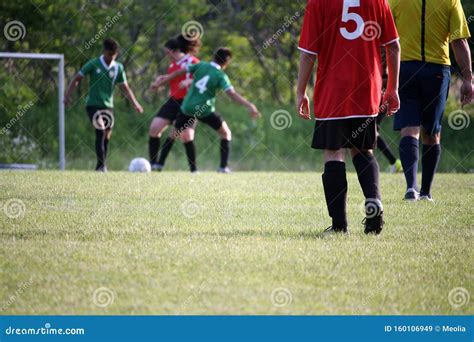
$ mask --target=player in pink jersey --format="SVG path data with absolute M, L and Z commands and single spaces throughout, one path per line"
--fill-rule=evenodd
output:
M 365 197 L 366 218 L 365 223 L 365 233 L 380 234 L 383 224 L 383 209 L 379 187 L 379 166 L 372 152 L 376 145 L 376 118 L 380 110 L 381 99 L 389 116 L 399 109 L 398 82 L 400 55 L 398 35 L 390 8 L 386 0 L 308 0 L 299 45 L 301 52 L 297 92 L 297 109 L 299 116 L 307 120 L 311 117 L 306 89 L 316 59 L 318 60 L 317 77 L 314 93 L 314 113 L 316 120 L 312 148 L 324 150 L 325 167 L 322 177 L 327 207 L 333 223 L 325 232 L 348 232 L 346 208 L 347 196 L 347 185 L 345 165 L 345 149 L 350 149 L 359 181 Z M 382 70 L 380 46 L 386 46 L 389 73 L 387 88 L 382 101 Z

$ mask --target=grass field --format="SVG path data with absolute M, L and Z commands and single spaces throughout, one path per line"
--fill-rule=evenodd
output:
M 436 203 L 405 203 L 401 201 L 404 183 L 402 175 L 381 175 L 386 224 L 381 237 L 365 236 L 362 231 L 363 199 L 355 174 L 349 174 L 349 213 L 351 236 L 320 238 L 317 234 L 330 224 L 323 198 L 320 173 L 237 173 L 229 175 L 176 173 L 148 174 L 38 171 L 34 172 L 2 172 L 0 178 L 0 199 L 3 210 L 0 214 L 0 314 L 376 314 L 474 314 L 473 303 L 458 307 L 451 306 L 447 296 L 453 288 L 462 287 L 473 294 L 473 196 L 474 178 L 472 174 L 441 174 L 437 176 L 433 193 Z

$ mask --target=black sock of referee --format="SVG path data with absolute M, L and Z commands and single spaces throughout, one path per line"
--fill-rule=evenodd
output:
M 395 164 L 396 160 L 396 159 L 394 155 L 389 146 L 383 138 L 379 135 L 378 137 L 377 135 L 377 148 L 380 149 L 380 150 L 388 160 L 391 165 Z
M 412 188 L 417 190 L 417 176 L 419 152 L 419 144 L 418 139 L 410 136 L 404 136 L 400 141 L 399 148 L 399 152 L 401 161 L 407 184 L 407 189 Z
M 106 147 L 105 149 L 106 141 L 105 143 L 106 138 L 104 130 L 96 129 L 96 134 L 95 149 L 97 158 L 97 162 L 96 169 L 105 166 L 106 152 Z
M 228 162 L 230 153 L 230 141 L 228 140 L 222 139 L 221 142 L 220 146 L 221 158 L 220 166 L 221 168 L 225 168 L 228 166 Z
M 353 164 L 356 170 L 358 177 L 358 179 L 366 200 L 381 200 L 381 194 L 379 188 L 379 166 L 377 161 L 373 154 L 368 152 L 359 152 L 353 159 Z
M 149 153 L 150 163 L 152 164 L 156 164 L 157 162 L 158 154 L 160 146 L 160 137 L 151 137 L 150 135 L 149 140 Z
M 324 189 L 325 197 L 328 209 L 329 215 L 332 219 L 332 225 L 334 229 L 343 230 L 347 229 L 347 215 L 346 211 L 347 197 L 347 185 L 345 163 L 338 161 L 329 161 L 325 163 L 324 172 L 322 176 L 322 180 Z
M 193 172 L 197 170 L 196 165 L 196 155 L 195 146 L 193 141 L 189 141 L 191 142 L 184 143 L 185 148 L 189 166 L 190 167 L 190 171 Z
M 160 153 L 160 158 L 159 156 L 158 164 L 162 165 L 163 166 L 165 165 L 166 159 L 170 151 L 171 150 L 175 140 L 169 137 L 168 136 L 164 143 Z
M 421 188 L 420 195 L 430 195 L 431 187 L 435 172 L 439 163 L 441 152 L 441 148 L 439 144 L 434 145 L 423 145 L 422 152 L 422 184 Z

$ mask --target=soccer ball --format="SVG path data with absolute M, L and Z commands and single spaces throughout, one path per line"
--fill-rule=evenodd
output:
M 129 166 L 129 171 L 132 172 L 139 172 L 146 173 L 151 172 L 151 166 L 149 162 L 149 161 L 144 158 L 136 158 L 132 160 Z

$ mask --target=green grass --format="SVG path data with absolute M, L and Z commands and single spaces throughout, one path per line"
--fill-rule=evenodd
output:
M 448 294 L 452 288 L 463 287 L 473 294 L 473 219 L 472 210 L 474 177 L 470 174 L 439 174 L 433 192 L 436 203 L 405 203 L 401 201 L 404 183 L 402 175 L 381 175 L 387 225 L 380 237 L 366 236 L 362 233 L 363 199 L 355 174 L 349 174 L 349 216 L 352 235 L 320 239 L 317 234 L 330 224 L 324 202 L 320 173 L 236 173 L 231 175 L 174 173 L 150 174 L 71 172 L 2 172 L 0 179 L 0 201 L 4 211 L 0 211 L 0 314 L 339 314 L 474 314 L 472 303 L 456 309 L 449 304 Z M 114 302 L 104 308 L 94 305 L 93 294 L 100 286 L 112 290 Z M 285 288 L 291 295 L 292 301 L 282 308 L 272 304 L 271 295 L 276 288 Z M 6 214 L 8 199 L 21 199 L 26 209 L 19 218 L 9 218 Z

